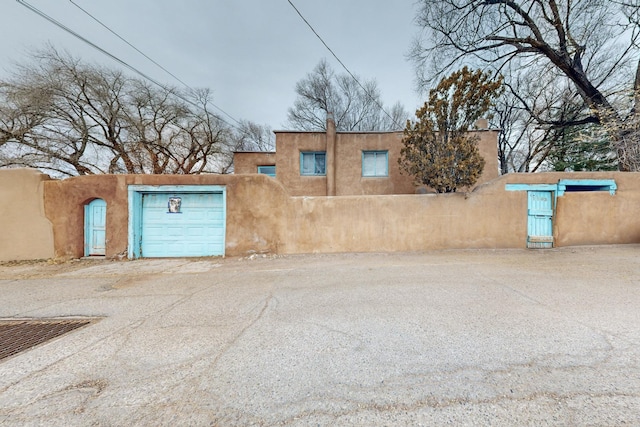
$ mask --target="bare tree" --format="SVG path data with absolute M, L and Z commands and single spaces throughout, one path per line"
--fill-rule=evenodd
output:
M 31 159 L 30 150 L 22 147 L 20 141 L 24 140 L 25 135 L 32 129 L 43 124 L 46 118 L 44 105 L 50 102 L 50 92 L 36 89 L 32 91 L 16 93 L 4 82 L 0 82 L 0 95 L 4 100 L 0 105 L 0 165 L 13 166 L 22 166 L 37 159 Z M 7 153 L 12 153 L 11 157 Z
M 233 172 L 233 153 L 245 151 L 258 152 L 262 151 L 267 152 L 271 152 L 275 151 L 275 135 L 269 126 L 265 125 L 260 125 L 250 121 L 245 120 L 241 120 L 234 128 L 227 139 L 226 149 L 217 156 L 219 167 L 222 173 L 229 173 Z
M 321 60 L 314 70 L 296 84 L 296 92 L 298 96 L 293 105 L 288 111 L 288 124 L 296 129 L 313 131 L 318 130 L 326 130 L 326 113 L 333 113 L 337 130 L 342 131 L 358 131 L 399 130 L 403 128 L 409 115 L 399 102 L 393 106 L 389 113 L 384 109 L 379 89 L 375 80 L 361 82 L 362 86 L 348 74 L 336 74 L 325 60 Z
M 418 66 L 423 79 L 428 76 L 423 72 L 430 69 L 436 76 L 462 60 L 473 61 L 492 66 L 501 71 L 531 66 L 546 67 L 569 81 L 586 106 L 582 115 L 567 123 L 550 120 L 540 122 L 548 125 L 569 126 L 577 124 L 598 123 L 606 128 L 617 156 L 620 170 L 640 170 L 640 152 L 638 146 L 638 129 L 640 98 L 640 64 L 638 58 L 640 35 L 639 19 L 640 3 L 636 0 L 577 0 L 560 2 L 556 0 L 451 0 L 431 1 L 423 0 L 418 19 L 419 24 L 429 32 L 430 39 L 427 44 L 418 42 L 411 53 Z M 619 100 L 622 93 L 629 95 L 633 105 L 629 106 Z
M 235 131 L 232 139 L 233 141 L 233 146 L 236 151 L 264 151 L 269 152 L 275 150 L 275 136 L 271 128 L 266 125 L 261 125 L 245 120 L 241 120 Z
M 501 129 L 498 139 L 498 154 L 501 173 L 518 172 L 533 172 L 545 169 L 548 165 L 547 158 L 556 145 L 563 142 L 569 129 L 575 130 L 586 125 L 577 123 L 578 119 L 588 113 L 583 102 L 565 79 L 538 67 L 530 67 L 509 73 L 510 81 L 506 86 L 507 90 L 494 106 L 494 125 Z
M 86 64 L 70 56 L 51 48 L 36 53 L 31 62 L 18 67 L 13 79 L 0 83 L 0 166 L 26 166 L 39 168 L 60 176 L 106 173 L 187 173 L 220 172 L 218 156 L 226 149 L 231 132 L 228 125 L 209 110 L 210 94 L 205 90 L 192 93 L 181 92 L 174 88 L 160 88 L 147 82 L 127 76 L 120 71 Z

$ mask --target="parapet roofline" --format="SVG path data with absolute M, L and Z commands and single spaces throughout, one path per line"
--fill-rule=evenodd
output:
M 403 130 L 396 131 L 337 131 L 336 134 L 392 134 L 403 133 Z M 284 133 L 309 134 L 326 134 L 326 131 L 311 131 L 289 130 L 273 130 L 273 134 Z M 486 132 L 490 131 L 499 132 L 502 130 L 499 128 L 485 128 L 481 129 L 470 129 L 469 132 Z
M 401 130 L 397 131 L 337 131 L 336 134 L 386 134 L 401 133 L 404 131 Z M 310 134 L 326 134 L 326 131 L 311 131 L 289 130 L 274 130 L 273 133 L 287 133 Z

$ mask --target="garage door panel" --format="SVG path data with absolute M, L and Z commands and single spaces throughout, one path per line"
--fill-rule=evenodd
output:
M 141 255 L 145 257 L 171 257 L 194 256 L 224 255 L 224 235 L 225 221 L 223 193 L 152 193 L 142 195 L 142 206 Z M 168 205 L 169 198 L 181 198 L 180 213 L 170 213 Z
M 175 237 L 179 238 L 183 236 L 184 230 L 182 227 L 177 227 L 173 226 L 175 227 L 169 227 L 167 231 L 168 231 L 168 236 L 171 237 Z
M 204 228 L 200 228 L 192 227 L 187 230 L 189 236 L 195 237 L 205 234 L 205 230 Z

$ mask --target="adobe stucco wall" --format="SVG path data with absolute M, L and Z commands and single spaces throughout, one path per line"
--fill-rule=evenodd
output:
M 283 185 L 291 195 L 327 195 L 327 176 L 300 176 L 300 152 L 307 151 L 326 151 L 326 133 L 322 132 L 276 132 L 276 179 L 283 184 Z
M 234 174 L 256 174 L 258 166 L 276 165 L 276 152 L 235 152 L 233 157 L 234 167 Z
M 527 236 L 527 191 L 505 191 L 506 183 L 555 184 L 561 179 L 614 179 L 619 187 L 614 197 L 607 192 L 584 192 L 568 193 L 558 198 L 554 226 L 555 246 L 602 244 L 640 243 L 640 221 L 637 214 L 640 210 L 640 173 L 540 173 L 506 175 L 480 186 L 470 193 L 407 195 L 326 197 L 292 197 L 286 236 L 282 240 L 289 242 L 283 248 L 287 253 L 395 251 L 409 251 L 454 248 L 525 248 Z
M 565 173 L 551 173 L 515 174 L 505 175 L 495 182 L 536 184 L 555 183 L 562 179 L 614 179 L 618 188 L 614 196 L 606 192 L 571 192 L 557 198 L 557 206 L 553 221 L 555 241 L 555 246 L 640 243 L 640 173 L 604 172 L 587 172 Z M 526 216 L 527 198 L 526 191 L 516 191 L 521 199 L 517 202 L 522 206 L 522 214 Z
M 519 206 L 520 195 L 506 192 L 493 185 L 470 193 L 372 196 L 316 197 L 303 197 L 293 198 L 286 241 L 291 242 L 286 248 L 290 253 L 327 252 L 412 251 L 449 248 L 507 248 L 524 247 L 526 240 L 526 197 L 524 206 Z
M 45 186 L 45 206 L 47 215 L 52 221 L 55 240 L 55 257 L 82 257 L 84 252 L 84 205 L 95 198 L 102 198 L 107 202 L 106 225 L 106 256 L 111 257 L 127 253 L 128 235 L 128 185 L 219 185 L 226 186 L 227 196 L 226 254 L 230 256 L 246 254 L 251 251 L 278 253 L 283 222 L 279 213 L 287 203 L 288 196 L 280 184 L 269 177 L 261 175 L 101 175 L 77 177 L 59 181 L 48 181 Z
M 402 132 L 394 133 L 338 133 L 336 143 L 336 195 L 359 195 L 406 194 L 414 194 L 416 189 L 411 177 L 401 175 L 398 160 L 400 155 Z M 382 150 L 388 150 L 388 177 L 362 177 L 362 154 L 363 150 L 377 151 Z
M 0 261 L 39 259 L 47 259 L 54 256 L 54 242 L 51 222 L 45 217 L 43 198 L 43 183 L 51 178 L 34 169 L 2 169 L 0 173 Z
M 336 195 L 355 195 L 412 194 L 416 193 L 416 187 L 411 176 L 401 173 L 398 161 L 402 144 L 403 132 L 384 133 L 338 133 L 336 144 Z M 476 186 L 494 179 L 498 177 L 497 131 L 485 130 L 473 132 L 474 136 L 478 137 L 478 148 L 486 163 L 483 173 L 477 182 Z M 388 156 L 389 176 L 385 178 L 362 177 L 362 150 L 388 150 Z
M 335 196 L 356 195 L 413 194 L 417 191 L 412 177 L 401 173 L 398 161 L 402 144 L 403 132 L 339 132 L 335 134 L 321 132 L 298 132 L 276 131 L 276 177 L 293 196 L 324 196 L 331 194 L 330 187 L 333 166 Z M 478 147 L 486 163 L 484 171 L 476 186 L 494 179 L 498 177 L 497 130 L 480 130 L 472 133 L 479 138 Z M 362 150 L 388 150 L 388 159 L 389 173 L 388 177 L 362 177 Z M 327 176 L 300 176 L 300 155 L 301 151 L 327 151 Z M 330 140 L 335 135 L 335 152 L 332 156 L 330 148 Z M 242 153 L 240 161 L 244 166 L 246 156 Z M 242 167 L 237 172 L 246 170 Z
M 296 253 L 368 251 L 409 251 L 451 248 L 525 248 L 527 235 L 527 191 L 505 191 L 506 184 L 555 184 L 561 179 L 614 179 L 618 188 L 614 196 L 606 192 L 577 192 L 558 197 L 553 230 L 556 246 L 596 244 L 640 243 L 640 173 L 550 173 L 505 175 L 480 186 L 470 193 L 442 194 L 317 197 L 291 197 L 280 183 L 264 175 L 201 175 L 195 176 L 145 175 L 116 175 L 86 176 L 57 181 L 35 171 L 5 170 L 0 172 L 1 260 L 9 260 L 57 257 L 82 257 L 84 249 L 84 205 L 95 198 L 103 198 L 107 203 L 106 256 L 126 254 L 128 241 L 128 185 L 218 185 L 227 187 L 226 255 L 244 255 L 253 251 L 289 254 Z

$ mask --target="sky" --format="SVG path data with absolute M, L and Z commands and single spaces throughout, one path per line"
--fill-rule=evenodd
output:
M 180 87 L 182 84 L 102 27 L 73 4 L 78 5 L 192 88 L 210 88 L 213 94 L 213 103 L 236 120 L 249 120 L 275 129 L 286 129 L 287 109 L 292 106 L 296 97 L 295 84 L 313 70 L 324 57 L 336 72 L 343 73 L 342 67 L 286 0 L 111 0 L 107 1 L 69 0 L 24 0 L 30 4 L 159 82 Z M 399 102 L 411 113 L 423 102 L 415 91 L 413 67 L 406 55 L 418 30 L 414 23 L 416 11 L 415 0 L 291 0 L 297 8 L 339 58 L 361 81 L 376 79 L 385 108 Z M 0 78 L 9 77 L 13 64 L 25 61 L 30 50 L 46 47 L 48 43 L 86 61 L 117 68 L 121 65 L 46 20 L 14 0 L 3 0 L 0 10 L 1 21 Z

